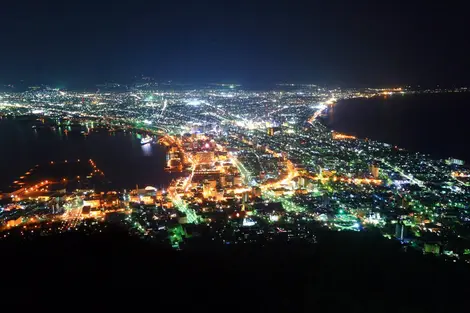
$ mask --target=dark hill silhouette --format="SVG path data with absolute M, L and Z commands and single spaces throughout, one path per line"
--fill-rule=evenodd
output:
M 211 311 L 226 311 L 238 308 L 246 312 L 385 312 L 441 312 L 464 303 L 464 299 L 457 296 L 468 290 L 469 271 L 466 265 L 446 262 L 434 257 L 425 257 L 417 253 L 404 253 L 396 242 L 370 234 L 325 231 L 318 234 L 319 243 L 313 246 L 300 244 L 274 244 L 263 247 L 245 245 L 216 247 L 205 244 L 203 240 L 191 242 L 186 250 L 180 251 L 130 237 L 123 231 L 111 227 L 109 231 L 100 235 L 65 234 L 25 241 L 11 239 L 0 242 L 2 278 L 3 300 L 15 303 L 25 310 L 61 303 L 75 310 L 84 305 L 84 309 L 99 308 L 120 312 L 130 303 L 133 311 L 143 308 L 148 312 L 172 310 Z M 21 298 L 21 303 L 9 298 L 7 293 Z

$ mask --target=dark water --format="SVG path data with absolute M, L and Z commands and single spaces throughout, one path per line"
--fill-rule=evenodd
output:
M 383 98 L 345 100 L 338 103 L 328 113 L 327 123 L 331 128 L 341 132 L 352 134 L 362 138 L 368 138 L 396 145 L 412 151 L 418 151 L 431 154 L 434 158 L 455 157 L 470 162 L 470 93 L 450 93 L 448 94 L 436 94 L 395 96 Z
M 62 161 L 68 159 L 93 159 L 98 167 L 104 172 L 107 179 L 111 180 L 111 186 L 118 188 L 134 188 L 137 183 L 141 186 L 152 185 L 158 187 L 166 186 L 176 174 L 170 174 L 164 171 L 166 160 L 166 151 L 164 147 L 156 144 L 141 145 L 135 134 L 121 133 L 110 134 L 106 131 L 90 134 L 87 138 L 78 133 L 66 136 L 57 130 L 41 129 L 36 131 L 31 128 L 31 123 L 26 121 L 8 120 L 2 119 L 0 123 L 0 190 L 4 189 L 25 172 L 37 164 L 44 164 L 50 161 Z

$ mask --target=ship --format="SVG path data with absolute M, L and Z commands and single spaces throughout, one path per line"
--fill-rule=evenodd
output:
M 141 145 L 144 145 L 152 142 L 153 140 L 153 138 L 148 136 L 141 139 Z

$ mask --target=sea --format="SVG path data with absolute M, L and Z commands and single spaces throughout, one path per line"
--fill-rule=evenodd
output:
M 164 170 L 166 163 L 166 148 L 156 143 L 141 145 L 139 137 L 136 133 L 122 132 L 109 132 L 105 130 L 98 132 L 90 132 L 89 136 L 84 136 L 79 133 L 65 135 L 62 129 L 53 129 L 47 128 L 33 129 L 34 120 L 3 118 L 0 122 L 0 191 L 4 190 L 28 170 L 36 165 L 44 165 L 52 161 L 57 162 L 80 159 L 85 160 L 92 159 L 98 168 L 104 172 L 106 179 L 110 181 L 110 187 L 118 189 L 128 189 L 138 187 L 153 186 L 159 188 L 167 187 L 171 180 L 177 177 L 178 173 L 169 173 Z
M 434 159 L 451 157 L 463 160 L 470 164 L 470 93 L 444 93 L 440 94 L 427 94 L 397 95 L 364 99 L 359 98 L 340 101 L 328 110 L 324 123 L 331 129 L 364 138 L 389 143 L 414 152 L 421 152 L 429 154 Z

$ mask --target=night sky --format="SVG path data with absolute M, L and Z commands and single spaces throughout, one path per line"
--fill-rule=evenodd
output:
M 470 63 L 469 22 L 462 1 L 460 5 L 447 1 L 434 7 L 433 1 L 353 1 L 222 1 L 149 1 L 3 1 L 0 10 L 0 83 L 16 82 L 21 79 L 32 82 L 77 84 L 127 80 L 136 75 L 153 76 L 160 80 L 172 80 L 184 82 L 231 82 L 246 83 L 269 82 L 305 82 L 353 85 L 416 84 L 469 84 Z

